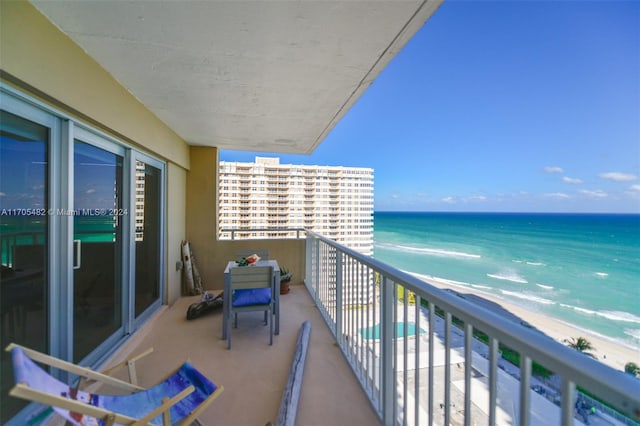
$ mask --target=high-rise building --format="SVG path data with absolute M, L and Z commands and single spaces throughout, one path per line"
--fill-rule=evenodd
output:
M 373 169 L 352 167 L 281 164 L 278 158 L 256 157 L 255 163 L 220 161 L 219 176 L 219 238 L 224 239 L 235 238 L 261 238 L 296 237 L 295 229 L 306 228 L 321 234 L 361 253 L 368 255 L 373 254 Z
M 135 177 L 135 241 L 142 241 L 144 237 L 144 226 L 145 182 L 145 163 L 136 160 Z

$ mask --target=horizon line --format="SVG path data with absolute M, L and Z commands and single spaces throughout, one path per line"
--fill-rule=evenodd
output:
M 547 215 L 551 214 L 564 215 L 635 215 L 640 216 L 640 212 L 561 212 L 547 211 L 549 212 L 541 211 L 470 211 L 438 210 L 374 210 L 373 213 L 435 213 L 458 214 L 466 214 L 464 213 L 473 214 L 536 214 Z

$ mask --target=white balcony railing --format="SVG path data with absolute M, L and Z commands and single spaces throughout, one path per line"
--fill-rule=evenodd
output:
M 538 331 L 467 301 L 452 293 L 440 290 L 408 274 L 346 248 L 311 231 L 307 231 L 305 284 L 384 425 L 481 424 L 497 425 L 507 424 L 526 425 L 623 424 L 636 425 L 640 419 L 640 381 L 621 371 L 617 371 L 557 342 Z M 508 362 L 501 356 L 509 348 L 519 354 L 519 365 Z M 554 373 L 544 378 L 537 373 L 545 371 Z M 590 407 L 596 407 L 595 415 Z
M 288 239 L 293 238 L 298 239 L 306 237 L 306 229 L 295 227 L 290 228 L 277 226 L 261 228 L 249 226 L 245 228 L 226 228 L 220 229 L 219 238 L 224 240 L 251 239 L 259 238 L 278 239 Z

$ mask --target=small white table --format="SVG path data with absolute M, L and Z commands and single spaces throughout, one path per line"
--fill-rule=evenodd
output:
M 237 262 L 233 261 L 229 261 L 224 271 L 223 309 L 222 339 L 226 340 L 227 321 L 231 300 L 231 269 L 238 266 Z M 273 278 L 275 281 L 275 297 L 274 304 L 275 326 L 274 334 L 279 335 L 279 316 L 280 308 L 279 304 L 280 286 L 280 275 L 279 266 L 276 260 L 261 260 L 256 262 L 256 266 L 269 266 L 273 267 Z M 243 266 L 247 268 L 252 266 Z

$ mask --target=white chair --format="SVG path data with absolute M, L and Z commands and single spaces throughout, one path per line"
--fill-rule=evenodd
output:
M 265 326 L 268 322 L 270 329 L 270 345 L 273 345 L 273 318 L 275 298 L 275 283 L 273 266 L 247 266 L 245 267 L 236 267 L 231 269 L 231 279 L 230 283 L 231 297 L 231 302 L 228 310 L 227 329 L 228 349 L 231 349 L 231 329 L 232 317 L 234 320 L 234 327 L 237 328 L 237 313 L 251 311 L 264 311 L 265 317 Z

